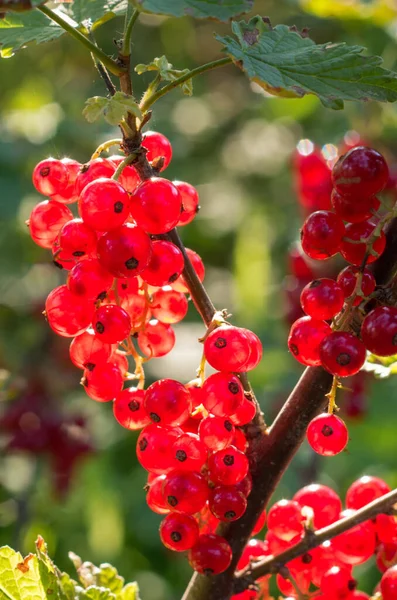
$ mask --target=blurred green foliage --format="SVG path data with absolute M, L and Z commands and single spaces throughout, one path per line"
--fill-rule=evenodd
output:
M 144 600 L 172 600 L 179 597 L 191 573 L 185 558 L 168 552 L 161 546 L 157 533 L 160 517 L 150 512 L 145 503 L 145 475 L 135 459 L 136 435 L 121 429 L 113 419 L 111 407 L 89 401 L 79 386 L 80 373 L 68 365 L 67 342 L 49 332 L 40 313 L 46 294 L 64 278 L 50 263 L 50 256 L 31 242 L 24 222 L 38 197 L 31 184 L 31 170 L 44 156 L 71 156 L 85 163 L 99 143 L 118 134 L 107 123 L 88 124 L 81 115 L 86 98 L 106 93 L 85 49 L 66 36 L 52 45 L 33 46 L 12 58 L 1 61 L 0 172 L 0 366 L 4 389 L 1 405 L 2 410 L 32 386 L 32 381 L 44 381 L 49 412 L 83 413 L 95 451 L 75 470 L 69 491 L 60 498 L 54 495 L 53 465 L 46 459 L 22 452 L 3 451 L 0 463 L 0 545 L 8 543 L 25 553 L 31 550 L 38 532 L 48 541 L 51 554 L 61 569 L 69 568 L 67 552 L 72 549 L 87 560 L 112 562 L 127 580 L 138 579 Z M 348 104 L 343 112 L 327 111 L 314 97 L 292 100 L 266 97 L 258 87 L 250 84 L 239 70 L 231 66 L 196 79 L 192 99 L 175 90 L 156 105 L 150 127 L 166 134 L 173 143 L 174 157 L 166 176 L 186 180 L 199 188 L 202 209 L 196 221 L 182 232 L 184 242 L 202 256 L 207 266 L 206 285 L 218 308 L 228 307 L 236 323 L 253 328 L 264 342 L 265 358 L 251 378 L 269 422 L 302 372 L 286 350 L 287 323 L 283 290 L 288 245 L 297 238 L 301 217 L 291 180 L 291 156 L 300 138 L 309 138 L 317 144 L 340 144 L 346 131 L 354 129 L 390 157 L 397 156 L 397 111 L 395 105 Z M 349 450 L 334 459 L 315 459 L 309 447 L 303 446 L 278 489 L 277 497 L 289 496 L 314 478 L 344 493 L 352 480 L 365 472 L 385 477 L 390 485 L 397 485 L 395 450 L 397 415 L 394 404 L 395 379 L 377 381 L 370 387 L 366 417 L 351 422 Z M 255 1 L 255 12 L 270 16 L 273 23 L 295 24 L 298 28 L 309 27 L 316 42 L 341 41 L 366 46 L 370 53 L 383 56 L 387 68 L 396 69 L 397 52 L 391 19 L 368 19 L 358 12 L 323 14 L 322 3 L 289 0 Z M 147 63 L 164 53 L 176 69 L 190 68 L 219 57 L 219 48 L 212 35 L 214 30 L 223 35 L 228 33 L 228 25 L 143 15 L 133 31 L 133 63 Z M 196 340 L 204 329 L 192 308 L 187 323 L 176 327 L 178 341 L 177 354 L 150 366 L 150 377 L 162 376 L 181 377 L 186 381 L 194 376 L 200 350 Z M 123 30 L 120 18 L 97 30 L 98 43 L 111 54 L 112 40 Z M 361 568 L 362 589 L 372 589 L 379 576 L 371 563 Z M 139 98 L 152 75 L 135 76 L 134 91 Z

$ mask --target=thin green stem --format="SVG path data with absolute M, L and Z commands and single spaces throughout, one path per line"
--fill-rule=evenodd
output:
M 104 52 L 79 31 L 71 25 L 56 12 L 51 10 L 45 5 L 41 5 L 36 8 L 63 28 L 68 33 L 85 46 L 86 46 L 93 55 L 97 57 L 100 62 L 112 73 L 117 76 L 124 74 L 124 69 L 118 65 L 115 61 Z
M 112 177 L 112 179 L 117 181 L 124 168 L 134 161 L 136 159 L 136 155 L 137 154 L 133 153 L 129 155 L 120 163 Z
M 141 105 L 142 112 L 146 112 L 150 106 L 151 106 L 160 98 L 175 88 L 192 78 L 205 72 L 231 63 L 233 59 L 226 57 L 200 66 L 192 70 L 171 82 L 146 99 Z
M 122 49 L 120 53 L 124 56 L 129 56 L 131 53 L 131 42 L 132 30 L 134 25 L 138 18 L 140 13 L 138 9 L 134 9 L 134 10 L 130 18 L 126 20 L 126 24 L 124 32 Z M 128 16 L 128 11 L 127 14 Z

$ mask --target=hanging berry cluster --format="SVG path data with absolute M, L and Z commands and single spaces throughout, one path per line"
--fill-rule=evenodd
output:
M 204 352 L 198 378 L 186 384 L 170 379 L 158 380 L 145 390 L 144 362 L 167 355 L 175 344 L 175 335 L 171 325 L 182 320 L 187 312 L 189 290 L 183 276 L 185 259 L 180 248 L 165 237 L 173 228 L 191 223 L 198 209 L 198 193 L 190 184 L 156 176 L 142 181 L 135 167 L 124 156 L 98 157 L 106 145 L 97 150 L 90 162 L 83 166 L 71 159 L 46 159 L 37 165 L 33 173 L 33 182 L 38 192 L 50 198 L 36 205 L 30 216 L 29 225 L 32 238 L 39 246 L 52 250 L 55 265 L 68 271 L 66 283 L 54 289 L 46 298 L 45 313 L 49 325 L 58 335 L 71 338 L 70 357 L 75 366 L 83 370 L 82 384 L 89 397 L 99 402 L 113 401 L 114 416 L 121 425 L 131 430 L 142 429 L 137 442 L 137 459 L 149 473 L 147 501 L 151 509 L 166 516 L 160 527 L 161 539 L 167 547 L 177 551 L 190 550 L 189 559 L 193 568 L 202 573 L 217 574 L 228 568 L 232 554 L 229 544 L 214 532 L 218 522 L 237 520 L 245 513 L 250 488 L 249 463 L 245 452 L 247 444 L 242 428 L 254 418 L 257 409 L 249 392 L 245 392 L 238 374 L 255 369 L 262 357 L 262 344 L 254 332 L 229 325 L 218 312 L 203 339 Z M 142 145 L 152 166 L 164 171 L 172 158 L 171 143 L 160 133 L 148 132 L 143 137 Z M 204 279 L 204 265 L 196 252 L 185 249 L 200 281 Z M 217 371 L 206 379 L 204 372 L 206 362 Z M 134 359 L 135 371 L 129 374 L 128 356 Z M 136 387 L 124 386 L 129 380 L 138 382 Z M 68 207 L 75 204 L 78 216 Z
M 339 253 L 349 264 L 341 270 L 336 279 L 322 278 L 311 281 L 303 288 L 300 298 L 301 306 L 306 315 L 295 321 L 291 328 L 288 340 L 289 349 L 297 360 L 306 366 L 321 366 L 334 376 L 334 383 L 330 395 L 329 412 L 313 419 L 307 430 L 308 441 L 317 453 L 328 456 L 335 455 L 344 449 L 348 441 L 348 434 L 345 422 L 333 413 L 335 409 L 335 392 L 339 384 L 337 378 L 355 375 L 363 367 L 366 357 L 366 351 L 382 356 L 389 356 L 397 352 L 397 309 L 389 306 L 377 306 L 368 313 L 362 323 L 360 337 L 350 330 L 353 307 L 362 307 L 375 291 L 376 283 L 373 273 L 367 266 L 377 260 L 386 246 L 385 227 L 394 216 L 394 209 L 380 210 L 381 202 L 377 195 L 387 186 L 389 179 L 389 169 L 384 157 L 374 149 L 357 145 L 339 158 L 332 168 L 333 189 L 331 196 L 332 210 L 318 210 L 310 214 L 303 225 L 301 232 L 302 249 L 309 258 L 317 260 L 325 260 Z

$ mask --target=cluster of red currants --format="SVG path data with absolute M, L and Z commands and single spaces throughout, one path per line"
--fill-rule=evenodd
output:
M 351 308 L 358 306 L 374 292 L 376 285 L 375 278 L 366 265 L 372 263 L 383 253 L 386 243 L 384 228 L 392 215 L 391 210 L 379 214 L 380 202 L 376 195 L 384 189 L 389 179 L 389 169 L 383 156 L 374 149 L 358 146 L 351 149 L 336 162 L 332 170 L 333 187 L 331 198 L 333 210 L 319 210 L 309 215 L 301 229 L 301 242 L 303 251 L 312 259 L 325 260 L 339 253 L 350 264 L 341 271 L 336 279 L 322 278 L 311 281 L 302 290 L 300 299 L 302 309 L 308 315 L 298 319 L 291 327 L 288 343 L 290 351 L 298 361 L 307 366 L 321 366 L 335 377 L 347 377 L 358 373 L 364 364 L 367 350 L 381 356 L 388 356 L 397 352 L 397 308 L 379 306 L 370 311 L 362 323 L 360 338 L 348 331 Z M 319 454 L 330 456 L 341 452 L 347 444 L 348 436 L 346 424 L 335 414 L 323 414 L 311 421 L 307 433 L 308 441 Z
M 34 170 L 33 182 L 37 190 L 51 199 L 38 203 L 30 215 L 29 226 L 32 238 L 38 245 L 52 250 L 55 264 L 68 271 L 66 284 L 55 288 L 46 299 L 45 315 L 50 326 L 58 335 L 74 338 L 69 348 L 72 363 L 84 370 L 82 382 L 89 397 L 100 402 L 113 401 L 114 416 L 121 425 L 131 430 L 143 429 L 137 442 L 137 456 L 143 467 L 149 472 L 147 502 L 156 513 L 168 514 L 160 528 L 161 539 L 168 548 L 179 551 L 190 550 L 189 559 L 193 568 L 202 573 L 215 574 L 224 571 L 231 562 L 231 548 L 225 540 L 212 532 L 219 522 L 239 519 L 245 513 L 250 486 L 247 442 L 242 427 L 255 418 L 256 406 L 249 393 L 245 392 L 238 374 L 256 368 L 263 355 L 259 337 L 249 330 L 232 326 L 220 318 L 209 327 L 204 339 L 203 365 L 207 361 L 217 372 L 205 378 L 202 366 L 200 376 L 185 385 L 173 379 L 158 380 L 144 390 L 143 362 L 166 355 L 174 346 L 175 336 L 171 325 L 182 320 L 187 312 L 189 291 L 182 273 L 186 261 L 180 248 L 164 237 L 175 227 L 192 221 L 198 209 L 198 193 L 191 184 L 154 177 L 141 181 L 137 170 L 120 155 L 107 159 L 95 158 L 83 166 L 70 159 L 41 161 Z M 171 144 L 162 134 L 150 132 L 143 136 L 142 145 L 153 168 L 164 171 L 171 159 Z M 191 250 L 186 251 L 200 280 L 204 279 L 204 266 L 199 256 Z M 135 360 L 135 373 L 129 374 L 128 355 Z M 138 380 L 138 387 L 123 387 L 126 380 Z M 77 203 L 78 215 L 74 216 L 68 205 Z

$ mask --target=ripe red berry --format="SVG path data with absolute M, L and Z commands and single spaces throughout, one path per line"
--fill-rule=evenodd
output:
M 375 553 L 376 540 L 374 524 L 370 521 L 366 521 L 354 527 L 333 538 L 331 545 L 335 553 L 336 558 L 345 564 L 355 566 L 365 562 Z M 347 509 L 341 513 L 340 518 L 344 518 L 354 515 L 354 510 Z
M 111 345 L 102 341 L 90 331 L 83 332 L 72 340 L 69 351 L 70 357 L 74 365 L 81 369 L 93 370 L 98 365 L 102 363 L 107 362 L 111 355 L 113 349 Z
M 250 355 L 248 360 L 244 367 L 245 371 L 250 371 L 256 368 L 262 359 L 263 353 L 263 349 L 261 341 L 255 333 L 250 330 L 246 328 L 242 328 L 243 332 L 245 333 L 249 340 L 250 346 Z
M 182 293 L 172 290 L 172 288 L 163 288 L 154 293 L 152 297 L 151 307 L 150 307 L 153 317 L 163 323 L 174 324 L 183 320 L 187 313 L 188 309 L 188 302 L 185 295 Z
M 184 260 L 181 251 L 173 243 L 162 240 L 155 240 L 152 244 L 152 254 L 149 262 L 141 274 L 142 279 L 151 285 L 156 286 L 162 286 L 173 283 L 180 275 L 184 268 Z
M 60 231 L 64 224 L 73 219 L 73 215 L 68 207 L 60 203 L 46 200 L 36 205 L 30 215 L 28 222 L 31 237 L 36 244 L 44 248 L 51 249 Z
M 376 564 L 380 572 L 383 573 L 392 565 L 396 564 L 397 558 L 397 540 L 390 543 L 382 543 L 377 547 L 376 556 Z
M 101 364 L 90 372 L 87 368 L 84 372 L 82 380 L 83 385 L 86 392 L 89 397 L 99 402 L 107 402 L 113 400 L 119 393 L 123 386 L 123 376 L 118 366 L 111 362 Z
M 369 239 L 374 230 L 376 225 L 368 221 L 364 221 L 359 223 L 348 224 L 346 227 L 346 231 L 345 236 L 341 245 L 340 252 L 347 262 L 357 266 L 361 265 L 370 248 L 367 248 L 365 241 Z M 372 250 L 376 252 L 379 257 L 383 252 L 386 245 L 386 239 L 385 235 L 382 231 L 380 235 L 372 244 Z M 374 262 L 378 256 L 372 254 L 368 254 L 367 259 L 367 264 Z M 365 240 L 361 243 L 353 243 L 348 240 L 353 240 L 353 242 L 358 242 L 361 240 Z
M 131 213 L 138 226 L 139 226 L 147 232 L 153 234 L 162 234 L 168 232 L 176 226 L 180 218 L 182 205 L 182 198 L 177 188 L 169 181 L 165 179 L 154 177 L 140 184 L 131 197 Z
M 138 345 L 142 352 L 149 358 L 159 358 L 169 353 L 175 345 L 175 334 L 171 326 L 160 322 L 156 320 L 151 320 L 146 326 L 144 331 L 139 332 L 138 339 Z
M 182 201 L 182 211 L 177 226 L 183 226 L 188 224 L 193 221 L 196 215 L 199 210 L 199 197 L 197 191 L 191 184 L 181 181 L 173 181 L 174 186 L 176 186 L 181 195 Z
M 191 397 L 189 392 L 184 385 L 177 381 L 170 379 L 163 379 L 155 382 L 146 390 L 144 402 L 144 406 L 147 413 L 153 422 L 163 425 L 171 425 L 176 426 L 181 424 L 188 419 L 191 408 Z
M 374 149 L 362 146 L 357 146 L 348 151 L 345 155 L 341 156 L 333 168 L 332 173 L 332 179 L 334 185 L 340 194 L 349 195 L 359 198 L 367 198 L 374 195 L 383 190 L 387 183 L 389 178 L 389 172 L 387 164 L 383 156 Z
M 263 528 L 266 522 L 267 515 L 266 510 L 262 511 L 262 512 L 257 520 L 255 525 L 252 531 L 252 535 L 257 535 Z M 242 483 L 240 482 L 241 483 L 237 485 L 239 485 Z
M 244 368 L 250 356 L 250 340 L 242 329 L 231 325 L 222 325 L 212 331 L 205 340 L 204 345 L 204 351 L 205 357 L 209 364 L 215 369 L 219 371 L 244 371 Z
M 397 522 L 394 516 L 390 515 L 383 514 L 379 514 L 375 519 L 375 525 L 377 540 L 386 544 L 395 544 L 397 541 Z
M 143 429 L 138 438 L 137 445 L 137 457 L 142 467 L 151 472 L 158 475 L 162 475 L 171 471 L 173 467 L 172 462 L 172 448 L 174 443 L 178 438 L 182 432 L 179 428 L 167 426 L 159 426 L 154 424 L 150 424 Z
M 376 308 L 370 312 L 364 320 L 362 325 L 361 332 L 362 340 L 368 351 L 380 356 L 390 356 L 396 354 L 397 350 L 397 308 L 393 307 L 382 306 Z
M 133 165 L 126 165 L 123 169 L 118 179 L 119 184 L 129 193 L 133 193 L 137 187 L 141 182 L 140 176 L 137 171 Z M 112 160 L 112 157 L 109 159 Z
M 190 249 L 186 247 L 186 252 L 195 271 L 199 280 L 203 282 L 205 275 L 205 267 L 203 261 L 197 253 Z M 185 293 L 189 293 L 189 289 L 187 286 L 183 275 L 181 274 L 171 285 L 174 290 Z
M 394 600 L 397 596 L 397 565 L 389 568 L 383 575 L 380 584 L 380 588 L 383 600 Z
M 104 300 L 113 282 L 113 277 L 99 262 L 96 258 L 86 258 L 75 265 L 69 272 L 67 280 L 67 286 L 72 293 L 78 296 L 83 297 L 88 300 Z
M 349 298 L 353 293 L 356 287 L 357 277 L 359 273 L 359 268 L 349 265 L 342 270 L 337 277 L 337 281 L 343 292 L 345 298 Z M 362 275 L 361 292 L 366 297 L 370 295 L 375 290 L 376 282 L 372 273 L 366 268 L 365 268 Z M 361 303 L 363 297 L 358 296 L 354 302 L 354 307 Z
M 288 339 L 288 346 L 290 351 L 298 361 L 307 366 L 318 366 L 321 364 L 320 353 L 320 345 L 324 338 L 332 332 L 331 327 L 324 321 L 317 320 L 307 316 L 299 319 L 292 325 Z
M 313 509 L 314 515 L 314 525 L 316 529 L 320 529 L 334 522 L 338 519 L 342 506 L 341 500 L 334 490 L 322 484 L 311 484 L 301 489 L 294 495 L 293 500 L 297 501 L 302 507 L 307 506 Z
M 257 407 L 255 403 L 252 399 L 248 397 L 244 397 L 243 401 L 234 413 L 230 415 L 230 419 L 235 426 L 241 427 L 249 423 L 255 418 L 256 412 Z
M 119 342 L 125 339 L 129 336 L 131 329 L 131 320 L 128 314 L 124 309 L 117 305 L 108 304 L 101 306 L 95 311 L 93 319 L 93 327 L 95 334 L 103 341 L 111 344 Z
M 65 284 L 53 289 L 47 297 L 45 305 L 45 316 L 51 328 L 59 335 L 65 337 L 73 337 L 82 333 L 87 329 L 92 318 L 93 307 L 77 296 L 71 293 Z
M 117 395 L 113 404 L 113 410 L 114 416 L 120 425 L 130 430 L 139 430 L 146 426 L 150 423 L 150 419 L 144 408 L 144 392 L 145 391 L 130 387 L 122 391 Z
M 78 196 L 76 192 L 76 184 L 75 186 L 76 179 L 80 172 L 82 166 L 79 162 L 69 158 L 63 158 L 60 162 L 65 165 L 68 173 L 68 182 L 66 188 L 62 189 L 61 193 L 51 194 L 51 200 L 59 202 L 65 204 L 72 204 L 78 200 Z
M 160 525 L 160 537 L 163 544 L 169 549 L 180 552 L 191 549 L 197 541 L 199 536 L 199 527 L 197 521 L 191 516 L 183 514 L 173 513 L 167 515 Z
M 128 216 L 130 199 L 127 193 L 124 189 L 118 182 L 111 179 L 101 178 L 89 183 L 80 194 L 79 203 L 79 212 L 81 217 L 86 224 L 94 230 L 104 232 L 119 228 L 126 220 Z
M 304 252 L 313 259 L 322 260 L 326 259 L 336 254 L 340 249 L 343 238 L 345 234 L 345 228 L 342 219 L 330 211 L 316 211 L 307 218 L 301 230 L 301 241 Z
M 250 563 L 253 563 L 259 559 L 268 556 L 272 553 L 267 542 L 257 539 L 250 539 L 246 545 L 244 549 L 240 559 L 237 565 L 237 570 L 241 570 L 246 568 Z
M 344 303 L 344 295 L 342 289 L 334 280 L 326 278 L 312 280 L 303 288 L 300 299 L 302 308 L 307 315 L 315 319 L 322 320 L 327 320 L 331 319 L 341 311 Z
M 33 184 L 40 193 L 46 196 L 51 196 L 55 194 L 61 194 L 67 187 L 69 179 L 68 167 L 59 160 L 52 158 L 48 158 L 38 163 L 34 169 L 32 178 L 33 180 Z
M 230 486 L 216 486 L 211 492 L 209 500 L 209 507 L 212 513 L 221 521 L 234 521 L 239 519 L 245 512 L 247 505 L 247 499 L 236 487 Z
M 334 376 L 347 377 L 358 373 L 364 364 L 366 359 L 366 349 L 363 343 L 355 336 L 347 332 L 338 331 L 334 331 L 321 342 L 320 347 L 320 358 L 323 367 Z
M 147 149 L 147 155 L 146 153 L 147 160 L 151 163 L 158 160 L 159 158 L 163 158 L 163 163 L 160 169 L 161 172 L 168 167 L 172 157 L 172 147 L 170 142 L 163 134 L 153 131 L 148 131 L 143 135 L 142 146 Z
M 321 590 L 325 595 L 329 595 L 336 600 L 349 600 L 351 593 L 355 590 L 356 582 L 352 577 L 351 572 L 348 567 L 333 566 L 324 575 L 321 581 Z
M 315 452 L 324 456 L 333 456 L 343 451 L 347 444 L 348 440 L 348 431 L 346 425 L 340 418 L 335 415 L 325 413 L 313 418 L 307 429 L 307 440 Z
M 98 158 L 87 163 L 81 167 L 80 174 L 76 177 L 75 190 L 76 194 L 79 196 L 85 187 L 90 183 L 100 178 L 111 178 L 116 169 L 115 164 L 108 159 Z
M 66 222 L 59 231 L 58 238 L 59 249 L 61 253 L 64 253 L 76 259 L 80 259 L 92 253 L 96 250 L 97 242 L 97 236 L 94 230 L 89 227 L 80 219 L 73 219 Z
M 157 476 L 149 472 L 148 480 L 148 489 L 146 497 L 146 501 L 150 509 L 154 512 L 158 514 L 167 514 L 170 512 L 165 503 L 163 496 L 163 485 L 166 475 Z M 154 479 L 149 479 L 150 476 L 154 477 Z
M 235 413 L 242 403 L 244 399 L 244 390 L 240 381 L 235 374 L 227 372 L 219 372 L 208 377 L 204 382 L 202 389 L 202 403 L 207 411 L 218 417 L 223 417 Z
M 285 579 L 280 573 L 276 577 L 276 582 L 279 589 L 281 593 L 293 598 L 296 593 L 295 588 L 289 579 Z M 304 572 L 294 573 L 295 577 L 296 584 L 302 592 L 302 593 L 306 594 L 308 592 L 310 585 L 310 575 L 306 572 L 302 571 Z
M 206 480 L 200 473 L 193 471 L 187 471 L 175 470 L 167 475 L 163 485 L 163 494 L 167 507 L 172 511 L 180 513 L 185 513 L 190 515 L 201 511 L 205 505 L 207 501 L 209 493 L 209 489 Z
M 211 454 L 208 460 L 209 479 L 216 485 L 235 485 L 242 481 L 247 474 L 249 465 L 248 460 L 245 454 L 233 446 L 229 446 L 229 447 Z
M 98 258 L 101 264 L 111 273 L 116 277 L 133 277 L 142 272 L 148 264 L 151 258 L 152 246 L 149 236 L 140 228 L 127 222 L 118 229 L 108 232 L 101 236 L 98 242 Z
M 234 426 L 228 418 L 213 416 L 208 416 L 200 421 L 198 432 L 200 439 L 207 447 L 213 451 L 221 450 L 230 445 L 233 440 L 235 430 Z
M 374 476 L 363 476 L 352 484 L 349 488 L 346 495 L 346 508 L 357 510 L 361 508 L 391 491 L 391 489 L 386 482 L 379 478 Z
M 226 570 L 230 564 L 232 559 L 232 551 L 229 545 L 224 538 L 214 534 L 200 535 L 197 542 L 189 552 L 189 562 L 193 569 L 205 575 L 216 575 Z
M 335 188 L 332 193 L 331 200 L 335 213 L 345 221 L 351 223 L 357 223 L 370 218 L 375 210 L 379 210 L 380 202 L 374 195 L 367 198 L 360 196 L 350 197 L 342 196 Z
M 207 460 L 208 450 L 204 443 L 200 440 L 199 436 L 193 433 L 187 432 L 180 436 L 180 437 L 174 444 L 172 451 L 172 456 L 174 464 L 174 468 L 180 470 L 191 470 L 200 472 Z
M 277 502 L 271 507 L 268 513 L 267 520 L 268 529 L 272 531 L 277 537 L 285 541 L 289 542 L 295 538 L 300 537 L 303 532 L 304 527 L 303 526 L 304 518 L 302 515 L 302 508 L 299 503 L 293 500 L 284 500 Z

